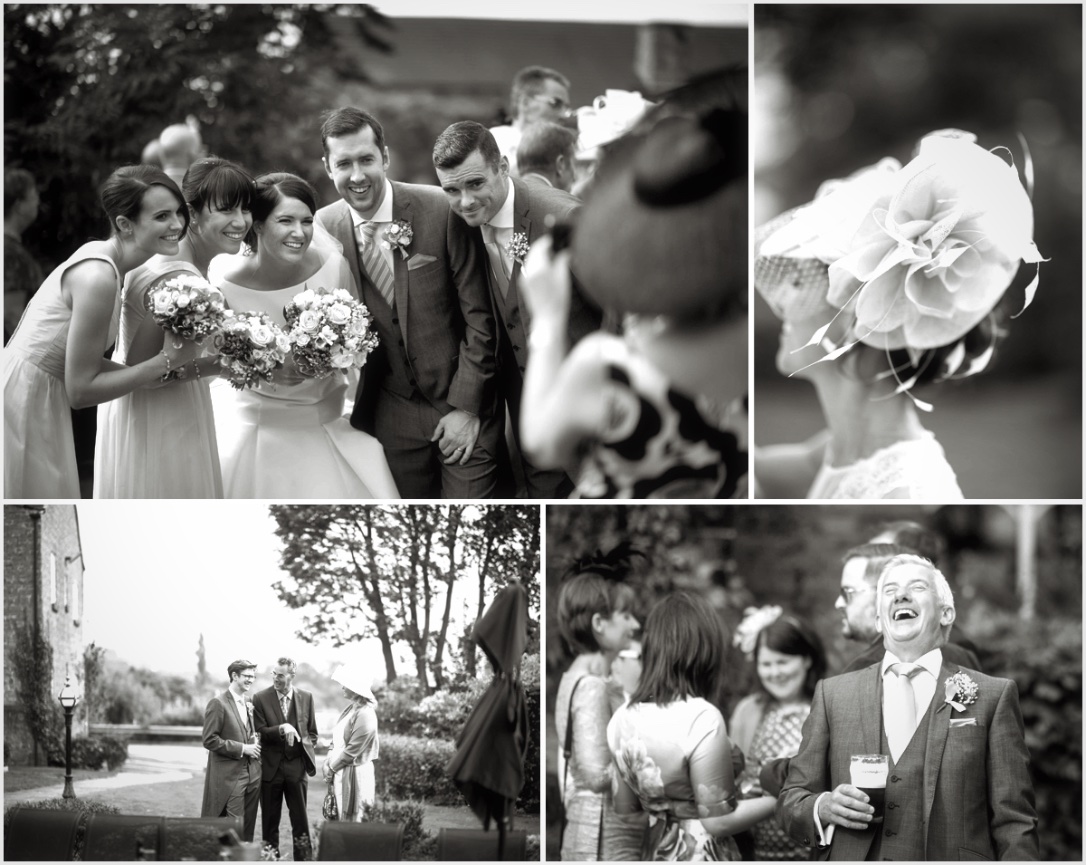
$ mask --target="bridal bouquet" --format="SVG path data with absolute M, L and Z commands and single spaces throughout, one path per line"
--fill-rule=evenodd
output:
M 216 339 L 220 364 L 231 384 L 238 389 L 255 386 L 262 381 L 270 381 L 274 371 L 282 367 L 287 354 L 290 350 L 290 343 L 285 333 L 266 313 L 227 311 L 220 331 Z
M 224 320 L 224 301 L 222 293 L 205 279 L 195 274 L 181 273 L 155 283 L 145 294 L 146 307 L 157 325 L 185 339 L 201 342 L 204 338 L 218 332 Z
M 288 336 L 297 370 L 304 376 L 315 378 L 325 378 L 337 370 L 359 369 L 364 365 L 370 352 L 378 345 L 378 339 L 372 328 L 372 318 L 366 306 L 344 289 L 314 290 L 306 288 L 295 296 L 283 311 L 289 327 Z

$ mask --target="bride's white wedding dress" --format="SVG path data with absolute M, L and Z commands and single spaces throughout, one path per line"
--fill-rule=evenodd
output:
M 341 372 L 324 379 L 263 383 L 252 389 L 236 391 L 223 379 L 212 387 L 225 497 L 230 498 L 272 498 L 289 500 L 307 498 L 398 498 L 398 493 L 381 446 L 375 438 L 351 427 L 345 416 L 347 383 Z M 284 306 L 305 287 L 345 287 L 357 296 L 347 261 L 339 254 L 331 254 L 316 275 L 301 284 L 274 291 L 253 290 L 231 282 L 222 276 L 232 256 L 219 256 L 210 263 L 209 280 L 221 289 L 231 310 L 264 312 L 285 329 Z
M 890 497 L 944 502 L 962 500 L 964 496 L 942 448 L 929 430 L 920 439 L 897 442 L 879 450 L 870 456 L 844 466 L 833 467 L 831 448 L 827 447 L 824 461 L 807 495 L 807 499 L 882 499 Z

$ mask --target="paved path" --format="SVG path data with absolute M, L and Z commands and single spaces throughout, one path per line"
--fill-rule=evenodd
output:
M 187 780 L 202 772 L 206 764 L 207 752 L 199 746 L 148 744 L 130 744 L 128 758 L 122 770 L 114 776 L 79 780 L 78 785 L 80 793 L 102 791 L 134 786 Z M 23 790 L 8 796 L 29 802 L 61 797 L 63 790 L 63 783 L 53 786 Z

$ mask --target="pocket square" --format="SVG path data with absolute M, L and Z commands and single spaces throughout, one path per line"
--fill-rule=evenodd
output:
M 977 726 L 977 718 L 968 718 L 950 719 L 950 720 L 950 728 L 953 729 L 959 727 Z
M 420 253 L 413 256 L 408 260 L 407 265 L 409 271 L 424 266 L 437 260 L 435 257 Z

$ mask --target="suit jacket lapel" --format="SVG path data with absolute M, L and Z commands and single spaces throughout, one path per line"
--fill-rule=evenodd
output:
M 942 683 L 959 671 L 959 667 L 944 661 L 941 666 L 940 677 L 936 684 L 929 726 L 927 747 L 924 760 L 924 826 L 929 825 L 929 820 L 950 725 L 950 708 L 944 697 Z
M 867 669 L 863 674 L 868 678 L 860 692 L 864 694 L 875 693 L 875 703 L 871 710 L 861 712 L 861 722 L 862 736 L 865 753 L 872 754 L 881 753 L 882 709 L 883 700 L 882 689 L 881 662 Z
M 239 725 L 239 730 L 243 740 L 245 738 L 247 727 L 245 719 L 241 717 L 236 701 L 232 692 L 227 689 L 220 698 L 232 712 Z
M 356 242 L 353 222 L 351 218 L 349 205 L 341 200 L 335 205 L 330 220 L 330 224 L 325 226 L 331 235 L 343 245 L 344 256 L 347 260 L 361 298 L 364 286 L 369 279 L 363 275 Z
M 409 275 L 408 262 L 397 251 L 393 250 L 392 258 L 393 262 L 394 294 L 396 305 L 396 315 L 399 320 L 399 327 L 406 346 L 408 342 L 407 324 L 408 318 L 409 290 Z M 396 183 L 392 183 L 393 195 L 392 205 L 393 219 L 411 222 L 412 208 L 413 203 L 409 195 L 403 187 Z
M 528 192 L 527 186 L 517 179 L 511 179 L 511 191 L 514 195 L 514 236 L 518 233 L 523 234 L 529 244 L 533 241 Z M 530 333 L 530 317 L 527 305 L 522 302 L 522 295 L 519 291 L 519 276 L 521 267 L 520 262 L 513 258 L 510 274 L 510 286 L 517 292 L 516 296 L 522 325 L 525 334 Z

